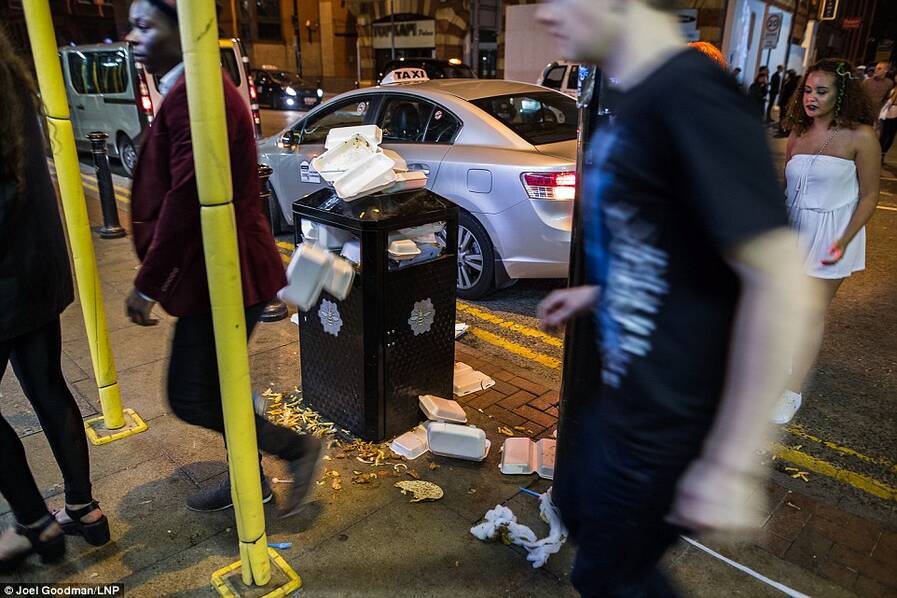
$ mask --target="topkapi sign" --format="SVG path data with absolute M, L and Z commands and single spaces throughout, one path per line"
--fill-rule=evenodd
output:
M 378 49 L 388 49 L 392 48 L 393 25 L 395 29 L 395 48 L 435 48 L 435 20 L 421 20 L 419 21 L 398 21 L 393 24 L 387 22 L 373 24 L 373 48 Z

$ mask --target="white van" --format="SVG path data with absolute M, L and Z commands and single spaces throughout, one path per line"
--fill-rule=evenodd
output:
M 546 66 L 536 84 L 559 91 L 575 99 L 578 97 L 578 87 L 579 65 L 563 61 L 551 62 Z
M 90 132 L 103 131 L 109 135 L 107 146 L 109 155 L 120 159 L 126 172 L 131 175 L 136 164 L 141 132 L 150 123 L 163 99 L 158 91 L 158 77 L 147 75 L 140 64 L 135 62 L 129 44 L 122 42 L 117 43 L 64 47 L 59 50 L 76 142 L 81 149 L 89 149 L 90 144 L 86 137 Z M 254 120 L 257 138 L 261 134 L 260 120 L 248 58 L 239 39 L 219 40 L 222 67 L 239 89 Z

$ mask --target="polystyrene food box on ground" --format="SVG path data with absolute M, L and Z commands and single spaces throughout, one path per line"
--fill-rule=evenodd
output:
M 483 461 L 486 457 L 492 444 L 486 437 L 484 431 L 476 427 L 442 422 L 430 422 L 427 427 L 428 443 L 431 452 L 436 455 L 475 461 Z
M 391 443 L 390 448 L 396 453 L 410 460 L 415 459 L 428 451 L 428 437 L 426 427 L 422 425 L 418 425 L 413 429 L 398 437 Z
M 458 396 L 462 396 L 490 388 L 495 385 L 495 381 L 491 378 L 483 373 L 475 370 L 468 365 L 458 361 L 455 365 L 453 383 L 453 393 Z
M 502 451 L 502 461 L 499 469 L 506 474 L 528 474 L 537 473 L 540 477 L 551 480 L 553 479 L 555 465 L 556 439 L 542 439 L 536 442 L 524 437 L 506 438 Z
M 431 395 L 423 395 L 419 397 L 420 407 L 426 415 L 429 420 L 463 424 L 467 422 L 467 417 L 463 408 L 460 404 L 453 400 L 438 397 Z

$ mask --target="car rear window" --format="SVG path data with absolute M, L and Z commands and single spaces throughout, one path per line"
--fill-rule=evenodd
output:
M 533 145 L 541 145 L 577 139 L 578 113 L 575 102 L 572 98 L 553 92 L 537 92 L 528 94 L 516 94 L 482 98 L 471 102 L 500 121 L 522 138 Z

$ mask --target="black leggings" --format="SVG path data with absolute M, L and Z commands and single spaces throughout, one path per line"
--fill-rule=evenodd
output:
M 88 450 L 81 413 L 64 379 L 61 367 L 61 336 L 60 323 L 58 318 L 43 327 L 15 338 L 0 342 L 0 380 L 5 373 L 7 362 L 11 361 L 15 373 L 42 426 L 63 476 L 65 484 L 65 499 L 68 504 L 86 504 L 92 500 L 90 479 Z M 18 522 L 24 525 L 33 524 L 49 513 L 28 465 L 23 446 L 16 432 L 4 418 L 0 416 L 0 453 L 4 463 L 0 470 L 0 492 L 9 503 Z
M 881 124 L 880 139 L 879 137 L 882 154 L 883 156 L 888 153 L 897 135 L 897 118 L 883 120 Z
M 168 377 L 168 398 L 173 412 L 182 420 L 224 434 L 224 425 L 213 324 L 211 314 L 178 318 L 175 328 Z M 299 458 L 304 450 L 304 444 L 300 436 L 290 429 L 278 426 L 255 414 L 258 449 L 290 461 Z M 266 304 L 260 304 L 245 309 L 247 338 L 250 336 Z

